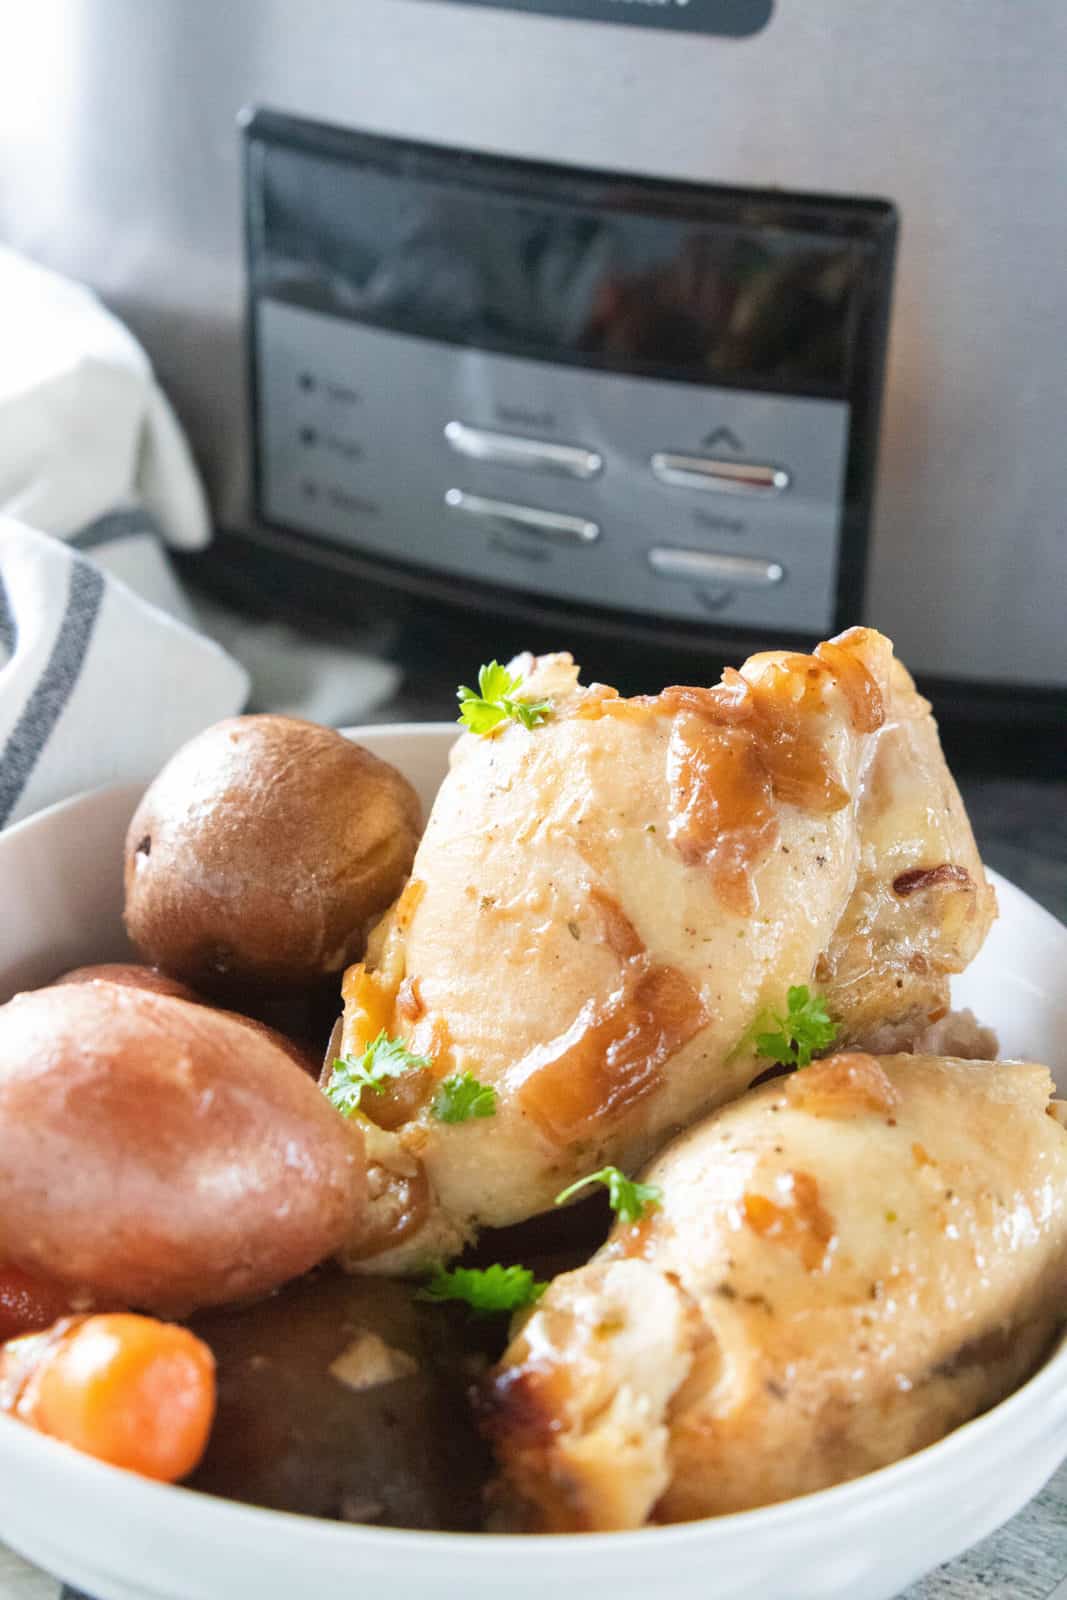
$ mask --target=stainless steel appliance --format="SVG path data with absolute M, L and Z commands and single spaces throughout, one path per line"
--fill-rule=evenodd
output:
M 515 161 L 343 132 L 304 120 L 259 113 L 247 125 L 247 198 L 256 507 L 259 519 L 301 541 L 306 534 L 383 561 L 396 582 L 436 574 L 442 599 L 456 586 L 491 609 L 493 592 L 585 607 L 632 629 L 656 619 L 677 643 L 706 642 L 709 617 L 719 627 L 778 635 L 831 632 L 859 614 L 895 221 L 886 203 L 701 188 Z
M 415 574 L 462 596 L 468 582 L 486 582 L 501 605 L 566 592 L 573 606 L 672 638 L 817 632 L 858 611 L 893 635 L 904 658 L 931 678 L 1059 703 L 1067 681 L 1063 603 L 1067 557 L 1064 346 L 1067 342 L 1067 211 L 1055 202 L 1067 173 L 1059 62 L 1067 57 L 1067 12 L 1053 0 L 977 10 L 963 0 L 845 8 L 819 0 L 691 0 L 687 7 L 634 0 L 477 0 L 231 0 L 223 9 L 195 0 L 42 0 L 20 20 L 0 71 L 0 232 L 20 248 L 96 284 L 143 337 L 194 436 L 222 528 L 344 569 Z M 783 284 L 795 244 L 807 238 L 828 281 L 853 278 L 829 337 L 857 358 L 834 371 L 725 369 L 720 342 L 702 373 L 615 349 L 548 317 L 539 328 L 431 327 L 417 303 L 367 306 L 345 256 L 354 198 L 339 174 L 371 170 L 354 130 L 476 153 L 483 213 L 501 192 L 581 212 L 592 226 L 610 211 L 642 313 L 649 258 L 624 228 L 662 212 L 718 241 L 717 282 L 729 296 L 745 249 L 778 239 Z M 239 107 L 272 107 L 300 124 L 263 120 L 251 130 L 268 197 L 270 151 L 334 160 L 338 210 L 311 216 L 324 180 L 289 174 L 305 226 L 286 280 L 285 241 L 253 233 L 252 329 L 260 408 L 255 420 L 248 399 Z M 341 428 L 323 390 L 299 389 L 301 377 L 356 389 L 366 370 L 394 374 L 372 438 L 388 441 L 388 474 L 362 492 L 343 447 L 367 447 L 372 433 Z M 885 304 L 893 208 L 901 218 L 884 410 L 876 432 L 879 306 Z M 412 205 L 454 157 L 393 150 Z M 456 204 L 422 227 L 419 248 L 455 257 Z M 865 507 L 877 442 L 878 487 L 861 600 Z M 302 449 L 334 455 L 337 475 L 302 471 Z M 577 277 L 597 253 L 589 247 L 552 258 Z M 252 440 L 258 442 L 260 517 L 253 512 Z M 512 260 L 531 244 L 502 223 Z M 538 164 L 577 169 L 567 184 Z

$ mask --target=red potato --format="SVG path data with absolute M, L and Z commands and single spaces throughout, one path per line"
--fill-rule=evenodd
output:
M 8 1265 L 0 1268 L 0 1342 L 41 1331 L 72 1312 L 70 1291 L 62 1286 L 24 1271 L 20 1268 Z
M 268 1292 L 336 1251 L 357 1221 L 367 1195 L 363 1140 L 268 1034 L 230 1015 L 173 998 L 109 982 L 54 987 L 19 996 L 0 1009 L 0 1258 L 71 1288 L 134 1307 L 173 1312 L 245 1299 Z
M 257 1018 L 216 1006 L 190 986 L 152 967 L 131 963 L 126 963 L 90 965 L 71 970 L 55 980 L 53 986 L 93 983 L 109 983 L 165 995 L 221 1011 L 270 1039 L 288 1054 L 303 1071 L 318 1077 L 321 1068 L 318 1055 L 291 1037 Z
M 208 1003 L 190 986 L 154 967 L 132 963 L 103 963 L 79 967 L 63 974 L 53 981 L 55 985 L 81 984 L 92 982 L 106 982 L 166 995 L 196 1004 Z

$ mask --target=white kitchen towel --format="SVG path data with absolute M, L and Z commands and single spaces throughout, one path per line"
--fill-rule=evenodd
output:
M 183 433 L 138 341 L 89 289 L 0 246 L 0 511 L 47 532 L 66 538 L 119 506 L 143 505 L 172 546 L 194 550 L 210 542 L 210 520 L 202 487 Z
M 360 635 L 361 650 L 355 650 L 348 637 L 314 637 L 279 618 L 268 621 L 255 619 L 199 596 L 192 600 L 179 585 L 153 519 L 141 508 L 129 507 L 101 516 L 68 541 L 107 573 L 120 579 L 145 600 L 217 641 L 248 671 L 251 681 L 251 710 L 281 713 L 335 726 L 359 722 L 397 690 L 401 676 L 399 668 L 382 654 L 393 642 L 387 625 L 363 625 Z
M 242 709 L 249 687 L 246 671 L 213 642 L 137 596 L 125 583 L 62 542 L 0 516 L 0 828 L 83 789 L 120 780 L 149 779 L 180 745 L 209 724 Z
M 136 338 L 89 289 L 0 246 L 0 512 L 69 542 L 151 605 L 219 639 L 250 671 L 254 709 L 280 711 L 334 724 L 359 721 L 397 689 L 401 673 L 383 658 L 381 628 L 364 629 L 359 651 L 348 638 L 311 638 L 287 624 L 284 615 L 265 623 L 214 605 L 195 604 L 182 588 L 164 546 L 196 551 L 210 541 L 211 527 L 203 489 L 183 433 Z

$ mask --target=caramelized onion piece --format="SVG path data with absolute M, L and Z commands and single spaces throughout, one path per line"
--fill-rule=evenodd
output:
M 623 964 L 647 958 L 647 948 L 637 930 L 617 900 L 601 888 L 595 886 L 590 890 L 589 902 L 600 924 L 601 938 Z
M 885 711 L 882 693 L 876 681 L 861 660 L 851 651 L 850 644 L 860 642 L 866 630 L 857 628 L 816 646 L 815 656 L 830 668 L 849 704 L 852 725 L 857 732 L 866 733 L 874 732 L 884 724 Z
M 726 668 L 721 684 L 711 687 L 687 686 L 678 685 L 665 688 L 657 698 L 662 709 L 672 714 L 691 712 L 717 725 L 726 726 L 747 721 L 753 716 L 754 706 L 749 685 L 736 669 Z
M 362 962 L 347 968 L 342 983 L 342 997 L 344 1005 L 340 1054 L 358 1057 L 381 1031 L 389 1031 L 392 1020 L 396 998 L 396 988 L 380 974 L 367 971 Z
M 770 665 L 750 687 L 753 695 L 761 758 L 771 776 L 776 798 L 818 814 L 832 813 L 847 805 L 849 798 L 822 743 L 822 689 L 831 668 L 813 656 L 794 654 Z
M 586 690 L 568 700 L 558 714 L 567 719 L 588 720 L 598 720 L 608 712 L 609 706 L 616 707 L 621 703 L 618 691 L 609 685 L 596 683 L 588 686 Z
M 392 1131 L 412 1120 L 427 1100 L 433 1087 L 433 1076 L 424 1069 L 414 1069 L 387 1082 L 380 1092 L 365 1089 L 360 1097 L 360 1111 L 381 1128 Z
M 589 904 L 600 922 L 603 940 L 621 961 L 622 985 L 604 1002 L 589 1001 L 564 1035 L 534 1051 L 515 1070 L 519 1103 L 554 1140 L 564 1144 L 598 1127 L 604 1121 L 627 1110 L 661 1086 L 664 1063 L 704 1025 L 707 1016 L 699 993 L 676 968 L 653 965 L 641 936 L 616 900 L 600 888 L 592 889 Z
M 417 978 L 407 977 L 401 984 L 398 991 L 395 1006 L 397 1016 L 408 1022 L 415 1022 L 426 1012 L 426 1006 L 421 994 Z
M 672 727 L 667 762 L 671 809 L 669 836 L 687 865 L 706 864 L 714 890 L 724 905 L 743 915 L 754 907 L 752 872 L 777 844 L 779 831 L 771 779 L 752 734 L 747 729 L 717 726 L 696 716 L 681 716 Z
M 409 1171 L 401 1172 L 377 1162 L 370 1163 L 367 1170 L 367 1211 L 358 1235 L 345 1242 L 344 1257 L 351 1260 L 367 1259 L 395 1247 L 423 1226 L 430 1211 L 431 1190 L 423 1165 L 417 1159 L 408 1157 Z
M 793 1106 L 816 1116 L 835 1118 L 848 1118 L 870 1113 L 889 1114 L 899 1102 L 899 1096 L 880 1063 L 872 1056 L 862 1053 L 838 1054 L 816 1062 L 790 1076 L 784 1086 L 786 1096 Z
M 661 1086 L 665 1062 L 703 1027 L 706 1017 L 700 994 L 680 972 L 668 966 L 651 966 L 632 982 L 627 982 L 602 1006 L 590 1001 L 562 1037 L 535 1051 L 515 1068 L 520 1106 L 557 1142 L 564 1145 L 597 1129 L 607 1120 L 629 1109 Z
M 975 885 L 969 873 L 964 867 L 950 863 L 943 863 L 934 867 L 910 869 L 897 875 L 892 884 L 894 894 L 904 899 L 917 891 L 948 885 L 963 889 L 973 889 Z
M 753 910 L 752 872 L 778 841 L 775 799 L 821 814 L 841 809 L 849 799 L 823 743 L 823 692 L 829 679 L 836 682 L 847 700 L 852 724 L 858 732 L 871 733 L 884 722 L 883 700 L 878 684 L 850 646 L 862 638 L 863 629 L 819 646 L 814 656 L 792 655 L 771 663 L 752 684 L 730 670 L 715 689 L 674 686 L 661 692 L 660 705 L 675 716 L 667 759 L 672 811 L 670 835 L 687 864 L 707 863 L 716 893 L 724 905 L 742 915 Z

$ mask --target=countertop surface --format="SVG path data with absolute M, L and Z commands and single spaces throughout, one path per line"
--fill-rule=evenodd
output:
M 984 859 L 1061 919 L 1067 923 L 1067 782 L 963 772 L 957 775 Z M 901 1600 L 1063 1600 L 1067 1600 L 1067 1464 L 1014 1520 L 963 1556 L 914 1585 Z M 59 1600 L 60 1586 L 0 1546 L 0 1600 Z M 448 697 L 403 691 L 376 713 L 373 721 L 439 720 L 452 714 Z
M 961 774 L 958 780 L 984 860 L 1052 912 L 1060 920 L 1067 923 L 1067 783 Z

